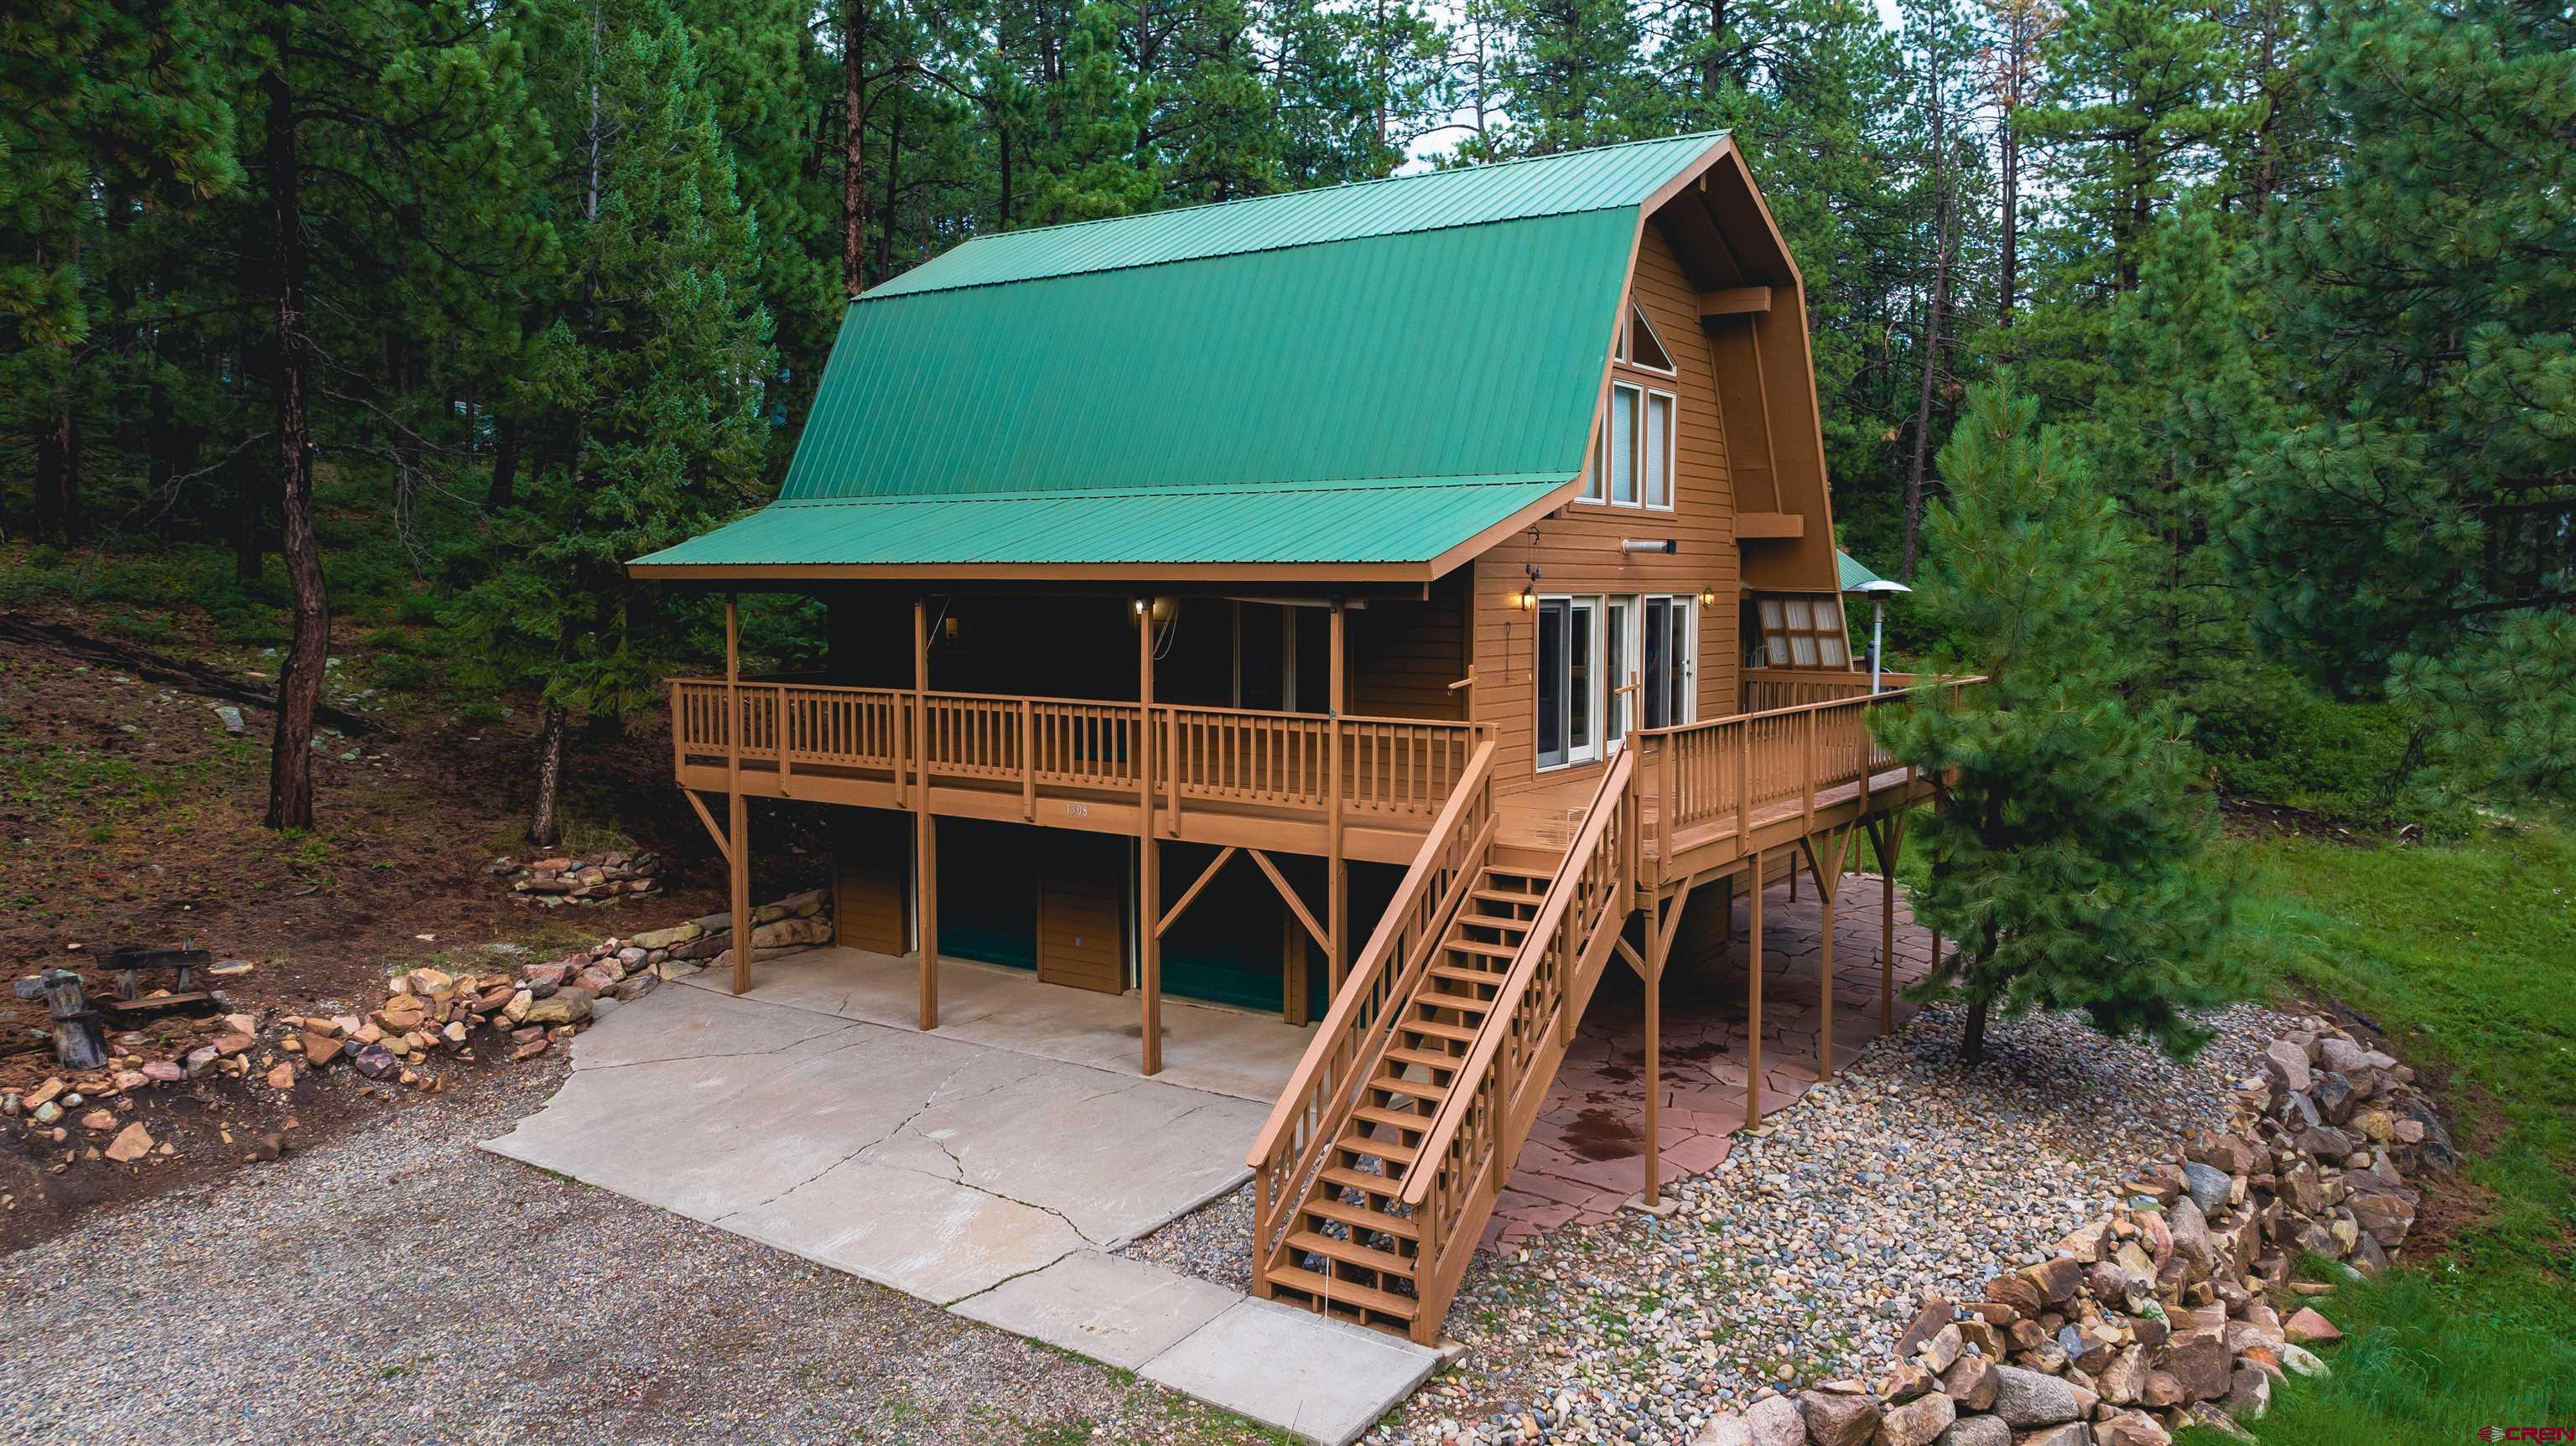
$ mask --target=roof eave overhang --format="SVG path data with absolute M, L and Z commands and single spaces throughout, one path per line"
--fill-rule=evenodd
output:
M 1233 581 L 1381 584 L 1426 583 L 1440 579 L 1570 501 L 1581 485 L 1577 477 L 1427 560 L 1376 562 L 1194 562 L 1014 563 L 942 562 L 845 564 L 677 563 L 630 563 L 625 570 L 636 581 L 680 583 L 780 583 L 866 581 L 1112 581 L 1214 583 Z

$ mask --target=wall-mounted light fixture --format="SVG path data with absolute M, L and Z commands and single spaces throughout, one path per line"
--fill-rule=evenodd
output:
M 1677 539 L 1650 539 L 1626 538 L 1621 541 L 1621 552 L 1631 554 L 1653 554 L 1674 555 L 1678 553 Z
M 1538 603 L 1536 585 L 1542 576 L 1541 569 L 1534 564 L 1525 564 L 1528 581 L 1522 590 L 1512 598 L 1514 605 L 1523 610 L 1535 610 Z
M 1148 610 L 1148 600 L 1140 597 L 1131 600 L 1133 614 L 1142 618 Z
M 1713 584 L 1704 584 L 1699 593 L 1699 602 L 1704 607 L 1716 605 L 1717 593 Z

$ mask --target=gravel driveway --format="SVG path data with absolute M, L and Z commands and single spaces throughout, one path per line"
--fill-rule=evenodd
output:
M 1214 1443 L 1278 1439 L 1151 1385 L 753 1243 L 474 1149 L 538 1106 L 561 1083 L 562 1062 L 553 1056 L 459 1094 L 405 1103 L 380 1123 L 316 1150 L 105 1215 L 63 1236 L 0 1261 L 0 1442 L 735 1442 Z

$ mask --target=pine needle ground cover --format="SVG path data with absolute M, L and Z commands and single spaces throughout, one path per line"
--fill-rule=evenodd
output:
M 2242 845 L 2257 876 L 2246 901 L 2256 971 L 2275 992 L 2338 1000 L 2382 1027 L 2400 1057 L 2426 1071 L 2451 1109 L 2465 1164 L 2446 1199 L 2429 1199 L 2415 1261 L 2380 1281 L 2340 1289 L 2323 1307 L 2349 1338 L 2331 1354 L 2333 1377 L 2285 1387 L 2257 1434 L 2276 1446 L 2473 1441 L 2485 1426 L 2576 1426 L 2576 1099 L 2576 878 L 2576 835 L 2560 824 L 2491 825 L 2455 846 L 2362 848 L 2304 840 Z

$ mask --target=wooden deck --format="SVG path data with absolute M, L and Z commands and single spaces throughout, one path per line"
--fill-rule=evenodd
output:
M 1483 729 L 1455 721 L 1318 715 L 1064 698 L 908 691 L 751 680 L 734 685 L 741 720 L 738 768 L 745 795 L 911 810 L 921 789 L 933 814 L 1134 835 L 1149 806 L 1157 838 L 1314 854 L 1328 852 L 1332 820 L 1327 801 L 1339 794 L 1343 855 L 1372 862 L 1408 862 L 1458 783 Z M 1646 879 L 1662 885 L 1729 870 L 1749 855 L 1916 800 L 1923 786 L 1869 739 L 1865 713 L 1905 694 L 1847 695 L 1633 735 Z M 1577 768 L 1496 797 L 1496 846 L 1505 862 L 1552 867 L 1580 833 L 1604 769 Z M 729 784 L 726 682 L 683 678 L 673 682 L 674 775 L 685 787 L 722 793 Z M 1138 776 L 1137 757 L 1151 757 L 1151 779 Z

